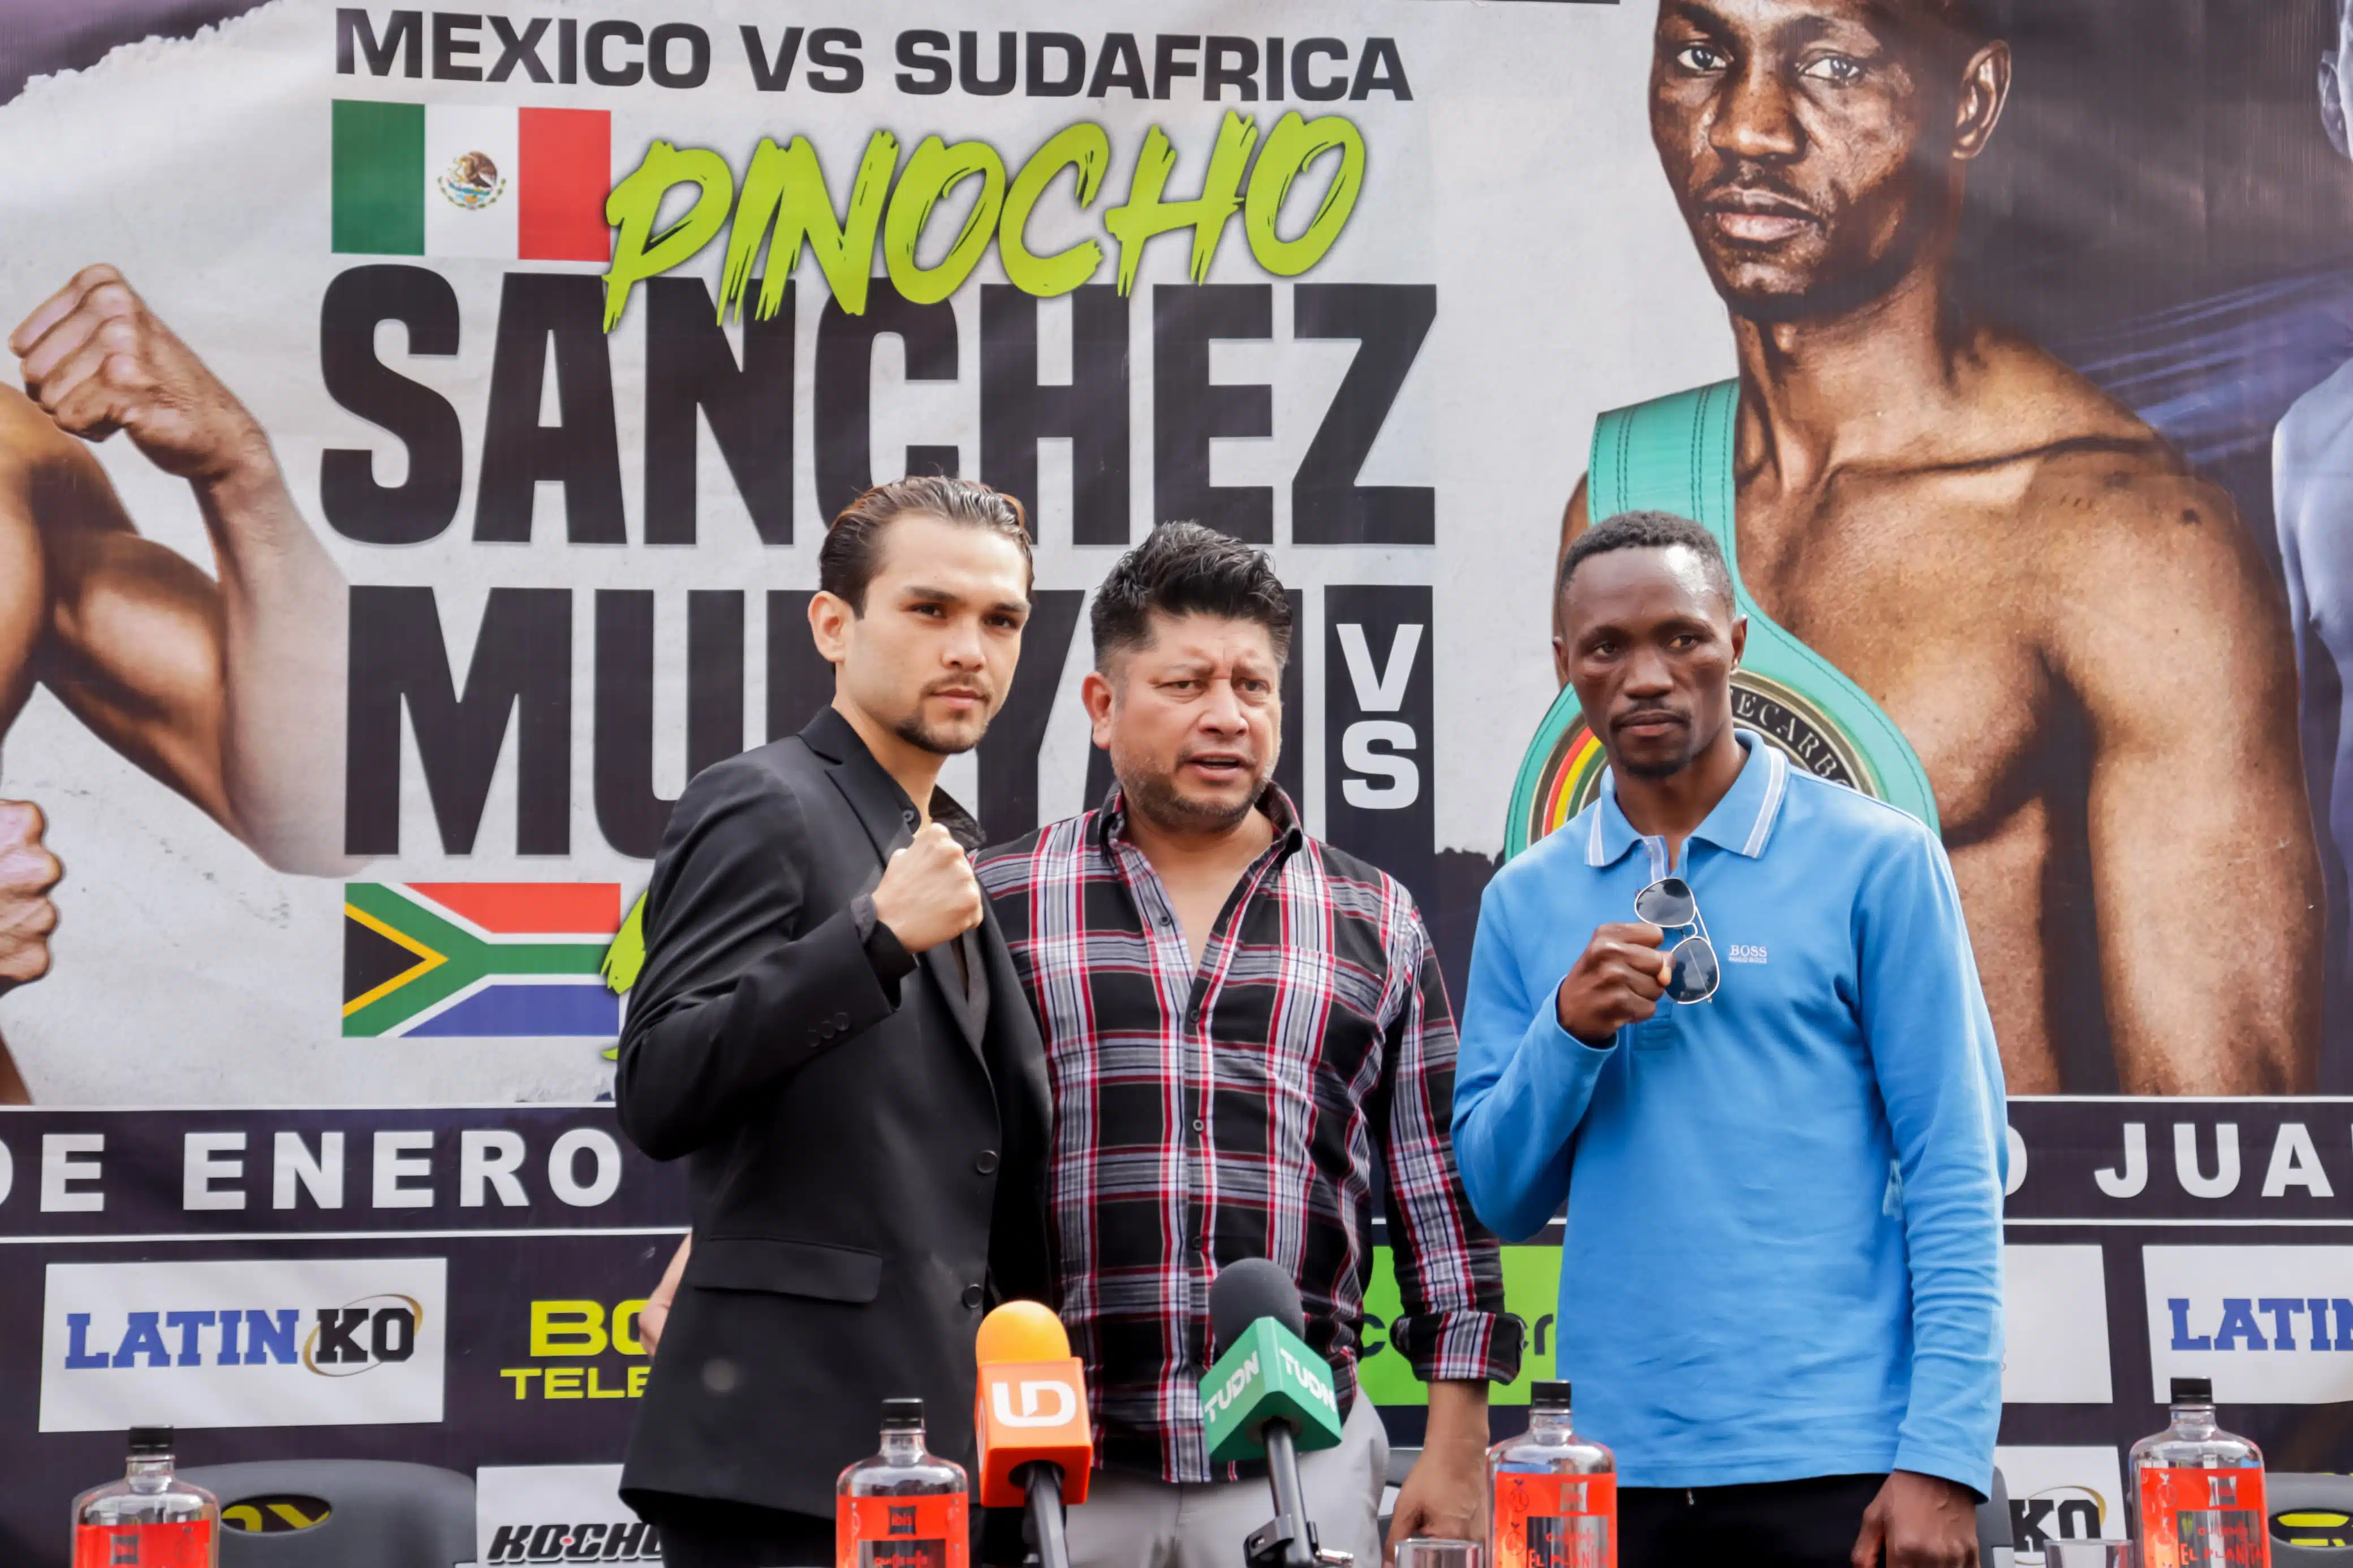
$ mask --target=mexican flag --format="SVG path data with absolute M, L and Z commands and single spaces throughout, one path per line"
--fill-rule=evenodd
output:
M 584 261 L 609 260 L 609 235 L 603 210 L 612 181 L 610 113 L 607 110 L 427 105 L 339 100 L 332 103 L 332 251 L 341 253 Z

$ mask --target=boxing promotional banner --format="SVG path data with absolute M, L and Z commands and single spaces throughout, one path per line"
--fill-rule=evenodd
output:
M 2342 668 L 2352 653 L 2353 174 L 2341 2 L 1758 0 L 1737 10 L 1822 42 L 1733 142 L 1710 140 L 1735 22 L 1702 0 L 1514 0 L 874 1 L 828 13 L 716 0 L 466 10 L 307 0 L 17 1 L 0 27 L 0 321 L 55 406 L 0 395 L 0 1096 L 63 1118 L 1 1165 L 0 1209 L 79 1229 L 55 1280 L 16 1269 L 7 1343 L 90 1384 L 9 1381 L 5 1431 L 117 1419 L 100 1377 L 287 1386 L 337 1449 L 490 1465 L 607 1465 L 629 1394 L 624 1324 L 685 1215 L 597 1112 L 533 1109 L 609 1095 L 636 904 L 672 803 L 696 768 L 799 726 L 831 689 L 804 621 L 826 519 L 867 481 L 933 470 L 981 478 L 1020 497 L 1037 532 L 1037 585 L 1018 672 L 987 740 L 944 778 L 999 839 L 1099 800 L 1110 779 L 1078 707 L 1089 593 L 1155 521 L 1193 517 L 1269 548 L 1299 614 L 1277 773 L 1314 831 L 1397 872 L 1424 906 L 1458 999 L 1480 892 L 1496 866 L 1592 798 L 1599 751 L 1554 669 L 1551 586 L 1565 527 L 1623 506 L 1687 510 L 1723 540 L 1752 630 L 1736 711 L 1800 763 L 1934 822 L 1950 851 L 2015 1100 L 2007 1446 L 2038 1479 L 2052 1531 L 2076 1530 L 2114 1472 L 2076 1463 L 2149 1428 L 2150 1378 L 2205 1374 L 2303 1468 L 2353 1463 L 2323 1404 L 2353 1391 L 2353 1280 L 2337 1247 L 2353 1083 L 2353 754 Z M 111 1265 L 248 1258 L 324 1268 L 142 1305 Z M 476 1347 L 466 1314 L 602 1347 L 593 1367 Z M 1557 1256 L 1514 1247 L 1506 1266 L 1542 1363 Z M 79 1484 L 112 1462 L 105 1434 L 58 1426 L 39 1439 Z M 489 1255 L 577 1281 L 480 1306 Z M 1371 1352 L 1366 1382 L 1410 1436 L 1418 1388 Z M 410 1213 L 533 1232 L 416 1246 Z M 123 1209 L 159 1194 L 203 1224 L 164 1243 Z M 312 1390 L 318 1342 L 354 1375 Z M 596 1306 L 531 1329 L 533 1300 Z M 152 1106 L 237 1106 L 195 1126 Z M 330 1127 L 313 1105 L 386 1108 Z M 1740 246 L 1790 241 L 1760 270 Z
M 650 1362 L 640 1326 L 646 1294 L 684 1226 L 683 1171 L 638 1154 L 604 1105 L 154 1111 L 20 1110 L 0 1112 L 0 1423 L 13 1468 L 0 1496 L 0 1552 L 11 1564 L 62 1562 L 61 1500 L 119 1466 L 122 1426 L 169 1414 L 181 1426 L 180 1462 L 195 1467 L 326 1456 L 411 1461 L 480 1476 L 483 1549 L 503 1539 L 510 1562 L 546 1560 L 570 1527 L 599 1525 L 617 1561 L 652 1552 L 610 1491 Z M 2160 1426 L 2170 1376 L 2212 1377 L 2227 1426 L 2255 1437 L 2277 1471 L 2341 1469 L 2353 1447 L 2353 1224 L 2335 1199 L 2353 1180 L 2353 1098 L 2166 1102 L 2116 1098 L 2027 1100 L 2011 1105 L 2005 1260 L 2006 1347 L 2000 1451 L 2023 1563 L 2052 1541 L 2121 1534 L 2118 1476 L 2129 1443 Z M 1553 1377 L 1560 1253 L 1554 1235 L 1504 1248 L 1506 1304 L 1530 1325 L 1521 1378 L 1494 1391 L 1498 1428 L 1515 1427 L 1533 1380 Z M 1377 1248 L 1358 1373 L 1398 1443 L 1419 1442 L 1426 1391 L 1385 1342 L 1400 1303 L 1387 1245 Z
M 18 551 L 0 902 L 8 1089 L 46 1103 L 525 1099 L 599 1092 L 622 1006 L 601 974 L 682 783 L 699 765 L 798 726 L 830 689 L 802 622 L 824 521 L 865 482 L 910 471 L 975 474 L 1023 498 L 1039 535 L 1037 605 L 1004 713 L 946 781 L 1000 837 L 1089 805 L 1108 780 L 1077 705 L 1086 597 L 1109 560 L 1157 520 L 1194 517 L 1269 546 L 1301 609 L 1281 773 L 1312 827 L 1405 878 L 1459 978 L 1478 892 L 1497 861 L 1590 799 L 1599 752 L 1553 672 L 1549 584 L 1564 517 L 1659 504 L 1698 514 L 1735 553 L 1751 633 L 1739 713 L 1805 764 L 1937 823 L 1952 853 L 2014 1091 L 2296 1092 L 2353 1080 L 2342 1015 L 2330 418 L 2353 195 L 2327 16 L 2206 29 L 2200 4 L 2148 6 L 1898 7 L 1805 69 L 1853 89 L 1799 147 L 1727 164 L 1690 139 L 1722 61 L 1640 5 L 1303 4 L 1137 13 L 1026 0 L 951 27 L 913 2 L 787 23 L 713 0 L 638 16 L 274 3 L 104 51 L 108 26 L 35 9 L 29 78 L 1 108 L 1 306 L 49 404 L 0 404 Z M 1842 174 L 1900 104 L 1861 57 L 1987 69 L 1957 140 Z M 1874 452 L 1873 405 L 1929 397 L 1930 356 L 1949 437 Z M 1822 237 L 1768 278 L 1735 254 L 1757 226 Z M 1778 458 L 1811 441 L 1835 470 L 1797 503 Z M 1907 183 L 1924 158 L 1965 196 L 1955 216 Z M 1841 384 L 1793 414 L 1791 375 Z M 1912 328 L 1873 300 L 1937 300 Z

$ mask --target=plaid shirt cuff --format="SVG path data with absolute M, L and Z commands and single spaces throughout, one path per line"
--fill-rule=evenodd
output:
M 1525 1323 L 1514 1314 L 1456 1310 L 1398 1320 L 1391 1329 L 1391 1343 L 1404 1352 L 1417 1377 L 1423 1381 L 1511 1383 L 1519 1375 Z

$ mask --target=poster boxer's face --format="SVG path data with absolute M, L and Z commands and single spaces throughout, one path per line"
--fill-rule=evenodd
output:
M 1998 116 L 2009 73 L 2006 45 L 1965 50 L 1932 0 L 1662 0 L 1655 37 L 1650 106 L 1653 141 L 1712 281 L 1736 313 L 1758 321 L 1784 321 L 1838 312 L 1888 290 L 1930 245 L 1947 238 L 1957 212 L 1960 163 L 1981 148 Z
M 1281 662 L 1269 629 L 1257 622 L 1202 614 L 1176 616 L 1154 614 L 1152 641 L 1114 654 L 1106 668 L 1088 675 L 1083 691 L 1097 743 L 1106 750 L 1131 808 L 1176 831 L 1231 828 L 1253 809 L 1281 753 Z
M 830 594 L 817 596 L 838 608 L 819 625 L 818 606 L 812 605 L 812 623 L 821 652 L 837 666 L 838 689 L 904 742 L 937 754 L 956 754 L 976 746 L 1010 688 L 1029 608 L 1027 563 L 1014 542 L 987 529 L 913 513 L 893 520 L 881 533 L 879 567 L 866 590 L 862 611 L 854 615 Z

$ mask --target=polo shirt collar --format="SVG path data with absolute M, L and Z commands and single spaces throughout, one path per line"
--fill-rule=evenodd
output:
M 1691 837 L 1751 858 L 1760 858 L 1770 837 L 1787 793 L 1788 763 L 1786 755 L 1752 729 L 1737 728 L 1735 736 L 1745 754 L 1744 765 L 1730 788 Z M 1598 868 L 1613 865 L 1641 839 L 1617 803 L 1613 771 L 1605 770 L 1588 827 L 1587 864 Z

